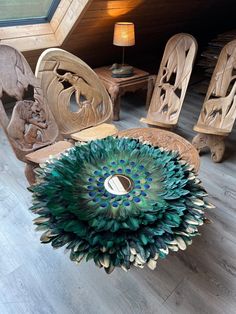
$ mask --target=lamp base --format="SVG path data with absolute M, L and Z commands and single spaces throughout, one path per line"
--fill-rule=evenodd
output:
M 112 74 L 111 76 L 115 78 L 123 78 L 130 77 L 134 75 L 133 68 L 132 66 L 124 65 L 120 65 L 116 63 L 115 64 L 114 63 L 110 69 L 112 70 Z
M 125 74 L 115 74 L 113 72 L 111 76 L 114 78 L 125 78 L 130 77 L 134 75 L 133 73 Z

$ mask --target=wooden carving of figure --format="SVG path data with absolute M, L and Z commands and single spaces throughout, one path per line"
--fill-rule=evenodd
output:
M 193 138 L 193 143 L 199 152 L 205 148 L 210 148 L 213 161 L 218 162 L 222 160 L 225 149 L 224 139 L 232 130 L 233 125 L 236 118 L 236 75 L 234 75 L 236 67 L 236 40 L 233 40 L 223 47 L 214 70 L 208 90 L 200 113 L 198 121 L 193 129 L 199 133 Z
M 234 69 L 236 69 L 236 42 L 234 41 L 224 47 L 221 53 L 214 72 L 212 78 L 201 112 L 199 117 L 198 124 L 201 125 L 209 126 L 213 128 L 224 129 L 230 132 L 232 128 L 234 122 L 236 109 L 235 106 L 236 80 L 236 75 L 233 75 Z M 232 87 L 230 91 L 227 96 L 227 93 L 232 82 L 234 82 Z
M 58 135 L 58 129 L 52 116 L 45 104 L 43 100 L 42 90 L 40 85 L 40 81 L 35 77 L 30 67 L 22 54 L 12 47 L 5 45 L 0 45 L 0 66 L 1 70 L 0 75 L 0 124 L 3 128 L 17 156 L 21 160 L 26 161 L 25 155 L 33 151 L 38 148 L 45 146 L 54 142 Z M 4 106 L 2 102 L 4 93 L 16 100 L 10 119 L 6 114 Z M 30 85 L 34 89 L 33 100 L 24 100 L 24 94 Z
M 146 119 L 140 119 L 144 122 L 153 125 L 169 128 L 177 124 L 179 116 L 192 70 L 193 62 L 196 54 L 197 46 L 195 39 L 191 35 L 185 34 L 177 34 L 170 39 L 167 44 L 165 50 L 161 63 L 148 113 Z
M 17 101 L 14 107 L 11 119 L 7 127 L 7 132 L 9 137 L 13 140 L 17 142 L 17 144 L 23 148 L 32 148 L 34 144 L 42 143 L 43 139 L 42 133 L 42 129 L 46 129 L 47 127 L 46 118 L 45 113 L 43 109 L 39 107 L 38 101 L 24 100 L 20 100 L 22 101 Z
M 175 92 L 175 90 L 179 87 L 174 87 L 176 86 L 169 84 L 171 83 L 165 83 L 165 80 L 168 75 L 169 71 L 170 72 L 168 68 L 164 68 L 165 72 L 160 81 L 160 85 L 159 86 L 161 90 L 160 95 L 160 107 L 158 111 L 161 114 L 165 114 L 168 120 L 169 120 L 173 119 L 179 108 L 180 104 L 180 99 Z M 176 70 L 175 65 L 172 70 L 173 70 L 173 72 Z
M 40 81 L 44 96 L 51 111 L 57 123 L 61 136 L 68 138 L 73 134 L 88 128 L 96 126 L 108 121 L 112 114 L 112 103 L 109 97 L 108 93 L 96 74 L 88 65 L 79 58 L 64 50 L 57 48 L 51 48 L 44 51 L 41 55 L 38 61 L 35 72 L 36 76 Z M 74 95 L 78 110 L 74 110 L 71 105 Z
M 217 63 L 214 73 L 213 78 L 206 96 L 206 100 L 207 99 L 212 95 L 220 97 L 221 96 L 225 96 L 227 92 L 229 86 L 232 81 L 236 79 L 236 75 L 232 75 L 234 69 L 236 69 L 236 48 L 234 45 L 230 45 L 230 42 L 229 44 L 225 46 L 221 53 L 220 58 L 220 62 Z
M 99 120 L 100 116 L 99 106 L 102 104 L 103 100 L 102 96 L 99 91 L 94 88 L 85 82 L 82 78 L 77 75 L 70 72 L 66 72 L 65 74 L 61 75 L 54 71 L 60 82 L 66 81 L 72 85 L 74 87 L 75 93 L 76 102 L 79 108 L 79 112 L 82 108 L 83 114 L 83 119 L 86 121 L 94 121 Z M 81 101 L 81 96 L 83 96 L 85 100 Z
M 206 101 L 200 115 L 200 119 L 201 119 L 203 124 L 214 127 L 219 128 L 224 128 L 224 124 L 227 124 L 227 117 L 231 118 L 236 109 L 235 104 L 236 82 L 235 82 L 229 94 L 225 97 L 215 98 L 211 98 Z
M 214 128 L 220 130 L 226 134 L 230 132 L 232 128 L 234 121 L 236 117 L 236 101 L 235 97 L 236 91 L 236 75 L 233 74 L 236 68 L 236 39 L 226 45 L 222 50 L 215 68 L 200 115 L 195 130 L 199 126 L 209 128 L 207 129 L 211 128 L 214 133 Z

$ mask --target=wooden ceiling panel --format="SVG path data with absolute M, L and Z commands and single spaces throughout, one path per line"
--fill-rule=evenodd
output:
M 113 0 L 108 1 L 100 0 L 94 0 L 73 32 L 66 42 L 63 48 L 73 52 L 80 56 L 84 56 L 88 52 L 99 47 L 96 51 L 96 56 L 100 56 L 100 64 L 92 64 L 95 65 L 101 65 L 107 60 L 111 60 L 111 52 L 115 54 L 113 59 L 116 59 L 120 52 L 120 48 L 114 49 L 112 46 L 113 30 L 115 22 L 120 21 L 131 21 L 135 23 L 136 29 L 136 44 L 132 51 L 136 56 L 140 52 L 153 50 L 156 45 L 161 44 L 159 48 L 162 52 L 165 41 L 171 35 L 177 32 L 188 32 L 193 31 L 195 36 L 198 35 L 197 28 L 201 31 L 207 26 L 210 32 L 214 26 L 208 25 L 209 21 L 205 18 L 205 21 L 203 16 L 212 15 L 213 10 L 225 8 L 223 0 L 194 0 L 190 1 L 186 0 L 154 0 L 125 0 L 127 1 Z M 129 57 L 129 47 L 127 57 Z
M 215 33 L 224 31 L 234 22 L 232 17 L 235 5 L 235 0 L 148 0 L 92 0 L 75 25 L 74 28 L 63 43 L 61 48 L 71 52 L 82 58 L 92 66 L 99 66 L 119 59 L 121 54 L 121 49 L 112 45 L 114 24 L 119 21 L 131 21 L 135 23 L 136 35 L 136 46 L 126 49 L 126 61 L 134 62 L 135 58 L 139 61 L 151 52 L 154 56 L 162 53 L 167 39 L 172 35 L 178 32 L 190 32 L 197 38 L 198 42 L 203 43 Z M 32 60 L 36 60 L 37 52 L 28 57 Z M 222 15 L 225 19 L 218 20 Z

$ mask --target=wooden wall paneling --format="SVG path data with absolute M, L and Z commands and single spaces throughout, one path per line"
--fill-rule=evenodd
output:
M 168 32 L 174 29 L 179 30 L 183 29 L 183 24 L 191 20 L 191 16 L 187 15 L 185 19 L 181 18 L 184 10 L 182 5 L 174 11 L 172 16 L 169 11 L 169 7 L 163 2 L 150 1 L 147 3 L 144 1 L 120 1 L 107 1 L 95 0 L 89 7 L 84 16 L 75 28 L 63 47 L 65 49 L 76 54 L 83 59 L 85 55 L 85 61 L 91 60 L 90 65 L 101 65 L 112 61 L 112 59 L 117 60 L 120 54 L 120 49 L 117 47 L 113 48 L 112 44 L 113 34 L 113 27 L 115 22 L 121 20 L 130 20 L 135 21 L 136 29 L 136 45 L 132 51 L 135 55 L 140 51 L 143 51 L 143 45 L 146 50 L 151 48 L 155 43 L 157 36 L 160 41 Z M 97 51 L 96 56 L 92 57 L 92 55 L 88 56 L 98 44 L 102 48 L 101 52 Z M 115 54 L 113 59 L 111 54 Z M 179 2 L 183 4 L 184 0 Z M 127 56 L 130 54 L 127 51 Z M 100 64 L 99 62 L 100 55 Z
M 36 28 L 35 29 L 35 25 L 28 25 L 27 28 L 25 26 L 5 27 L 0 27 L 0 35 L 1 41 L 12 38 L 18 38 L 19 34 L 19 30 L 20 32 L 22 29 L 22 33 L 21 37 L 35 36 L 42 35 L 48 35 L 54 33 L 49 25 L 50 24 L 41 24 Z
M 32 36 L 28 36 L 27 39 L 28 40 L 22 41 L 22 38 L 12 38 L 2 41 L 2 43 L 15 47 L 20 47 L 19 51 L 26 51 L 28 50 L 29 42 L 31 42 L 31 45 L 35 47 L 34 48 L 35 50 L 40 49 L 45 49 L 49 47 L 54 47 L 58 44 L 56 40 L 55 41 L 55 36 L 52 34 L 48 34 L 46 35 Z
M 40 55 L 44 50 L 45 49 L 40 49 L 32 51 L 27 51 L 23 52 L 23 54 L 30 66 L 33 70 L 35 69 L 38 59 Z
M 72 1 L 73 0 L 61 0 L 59 4 L 55 13 L 54 14 L 53 18 L 50 23 L 51 29 L 54 31 L 52 32 L 56 32 L 56 31 L 61 23 Z
M 143 60 L 145 60 L 144 52 L 146 54 L 150 52 L 154 54 L 163 49 L 165 41 L 172 35 L 179 32 L 187 32 L 191 33 L 198 38 L 198 33 L 200 36 L 207 36 L 204 31 L 207 26 L 208 34 L 210 29 L 220 27 L 216 20 L 209 24 L 208 22 L 207 15 L 211 14 L 215 15 L 228 10 L 228 6 L 225 7 L 222 0 L 209 1 L 199 0 L 193 0 L 189 2 L 185 0 L 170 0 L 167 2 L 164 0 L 107 0 L 62 0 L 50 24 L 50 27 L 41 25 L 36 29 L 32 26 L 27 26 L 24 34 L 32 34 L 28 41 L 22 47 L 21 40 L 11 40 L 17 28 L 11 28 L 11 30 L 4 30 L 0 27 L 0 37 L 8 43 L 12 42 L 14 46 L 22 51 L 31 49 L 29 43 L 32 42 L 32 49 L 43 49 L 51 47 L 60 47 L 81 57 L 91 61 L 90 65 L 102 66 L 108 60 L 112 60 L 112 54 L 119 54 L 119 49 L 113 50 L 112 42 L 114 22 L 127 20 L 135 22 L 136 30 L 136 44 L 132 52 L 134 56 L 138 56 L 139 53 L 143 55 Z M 33 68 L 35 64 L 36 53 L 31 64 L 31 59 L 28 59 Z M 46 34 L 45 41 L 43 37 L 38 36 L 44 27 L 43 34 Z M 8 36 L 8 31 L 12 34 L 9 39 L 4 38 Z M 127 58 L 131 49 L 127 50 Z M 95 48 L 96 54 L 92 53 Z M 103 47 L 97 50 L 96 47 Z M 219 10 L 213 14 L 215 10 Z M 229 0 L 230 3 L 234 1 Z
M 56 31 L 55 34 L 59 44 L 62 45 L 63 43 L 66 44 L 69 34 L 71 34 L 76 27 L 80 20 L 82 19 L 88 8 L 92 3 L 93 0 L 78 0 L 76 1 L 72 1 L 66 13 L 66 20 L 64 17 L 63 19 Z
M 137 3 L 140 3 L 144 1 L 142 0 L 125 0 L 127 1 L 119 0 L 113 0 L 108 1 L 104 0 L 97 0 L 92 4 L 94 5 L 89 8 L 90 11 L 100 9 L 98 10 L 114 9 L 129 8 L 133 8 L 137 6 Z M 151 0 L 150 3 L 152 2 Z

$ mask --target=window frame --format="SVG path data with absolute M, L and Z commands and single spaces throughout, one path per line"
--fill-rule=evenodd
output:
M 76 25 L 77 25 L 92 2 L 94 0 L 61 0 L 49 23 L 26 25 L 0 27 L 0 43 L 3 44 L 9 45 L 23 52 L 49 48 L 54 47 L 60 47 L 67 38 L 70 33 Z
M 27 25 L 38 24 L 49 23 L 51 20 L 54 14 L 57 9 L 58 5 L 60 4 L 61 0 L 53 0 L 49 8 L 46 16 L 41 17 L 21 18 L 4 20 L 0 20 L 0 27 L 7 27 L 12 26 Z

